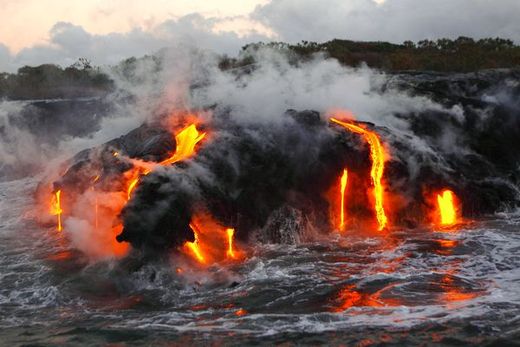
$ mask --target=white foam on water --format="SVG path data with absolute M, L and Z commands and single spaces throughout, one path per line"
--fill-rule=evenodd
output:
M 57 281 L 53 276 L 53 268 L 38 255 L 60 250 L 55 232 L 37 226 L 27 215 L 34 203 L 32 195 L 38 181 L 35 177 L 0 184 L 0 307 L 3 312 L 0 316 L 0 327 L 37 324 L 56 325 L 66 317 L 75 320 L 95 320 L 113 329 L 170 330 L 180 333 L 229 333 L 264 336 L 272 336 L 289 332 L 312 333 L 349 330 L 358 327 L 409 328 L 430 322 L 445 323 L 460 319 L 474 321 L 484 326 L 500 329 L 493 320 L 496 314 L 514 316 L 520 314 L 520 235 L 516 229 L 518 214 L 500 214 L 493 220 L 475 223 L 454 233 L 429 232 L 404 234 L 393 247 L 386 247 L 385 242 L 378 238 L 363 239 L 359 237 L 332 237 L 331 241 L 289 246 L 285 245 L 268 245 L 255 248 L 253 257 L 234 267 L 216 266 L 198 275 L 194 272 L 185 277 L 176 275 L 173 266 L 149 265 L 136 272 L 113 277 L 112 272 L 116 264 L 92 265 Z M 74 297 L 74 280 L 93 274 L 118 286 L 121 295 L 141 295 L 155 299 L 158 305 L 146 309 L 112 310 L 90 306 L 88 297 Z M 377 291 L 403 301 L 392 305 L 374 307 L 358 304 L 339 312 L 331 312 L 339 303 L 336 293 L 348 286 L 360 291 Z M 451 302 L 434 299 L 445 290 L 439 280 L 446 275 L 466 292 L 476 295 Z M 437 246 L 438 240 L 447 240 L 457 245 L 452 250 Z M 238 316 L 235 311 L 244 307 L 247 314 Z M 33 315 L 36 309 L 47 313 L 40 317 Z

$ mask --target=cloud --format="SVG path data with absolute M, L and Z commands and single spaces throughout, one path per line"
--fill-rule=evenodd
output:
M 1 43 L 0 44 L 0 72 L 7 71 L 11 71 L 15 69 L 12 65 L 12 57 L 10 52 L 7 46 Z
M 53 63 L 68 66 L 81 57 L 89 58 L 96 65 L 115 64 L 125 58 L 153 53 L 162 48 L 185 44 L 222 53 L 235 55 L 243 45 L 251 42 L 277 40 L 295 42 L 303 40 L 324 41 L 336 38 L 359 40 L 378 40 L 394 42 L 464 36 L 479 38 L 500 36 L 520 42 L 520 32 L 517 28 L 517 19 L 520 15 L 520 3 L 516 0 L 502 0 L 498 3 L 485 0 L 379 0 L 306 0 L 273 0 L 260 4 L 249 14 L 227 16 L 211 16 L 193 13 L 143 26 L 136 25 L 130 30 L 100 34 L 93 33 L 82 26 L 66 22 L 57 22 L 50 31 L 48 41 L 21 50 L 14 56 L 0 42 L 0 71 L 12 71 L 21 66 Z
M 96 65 L 116 64 L 122 60 L 132 56 L 141 56 L 153 53 L 161 48 L 176 46 L 180 44 L 211 50 L 218 53 L 236 54 L 240 47 L 252 41 L 268 40 L 268 37 L 254 30 L 248 32 L 243 36 L 231 30 L 214 30 L 214 28 L 229 20 L 235 20 L 235 18 L 207 18 L 195 13 L 175 19 L 167 20 L 149 30 L 138 28 L 122 33 L 111 33 L 103 35 L 91 34 L 81 26 L 65 22 L 58 22 L 50 29 L 50 42 L 23 49 L 14 56 L 10 55 L 4 46 L 0 46 L 0 71 L 12 71 L 17 67 L 25 65 L 37 65 L 45 63 L 51 63 L 66 66 L 73 64 L 78 58 L 83 57 L 89 59 Z
M 503 0 L 496 2 L 484 0 L 387 0 L 383 2 L 370 0 L 309 0 L 304 2 L 296 0 L 273 0 L 266 5 L 258 6 L 252 14 L 252 18 L 259 21 L 270 28 L 284 40 L 293 42 L 303 40 L 322 41 L 338 38 L 358 40 L 379 40 L 395 42 L 402 42 L 406 40 L 418 40 L 429 38 L 468 36 L 477 38 L 501 36 L 520 42 L 520 32 L 517 24 L 520 13 L 520 3 L 516 0 Z

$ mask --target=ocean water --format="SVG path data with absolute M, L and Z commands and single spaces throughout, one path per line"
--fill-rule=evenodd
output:
M 39 226 L 31 212 L 34 208 L 33 193 L 37 183 L 36 177 L 0 183 L 0 345 L 62 346 L 77 345 L 133 346 L 282 344 L 341 345 L 497 345 L 520 345 L 520 214 L 504 213 L 485 219 L 466 223 L 455 232 L 425 229 L 392 231 L 386 237 L 334 236 L 317 242 L 295 245 L 262 245 L 250 250 L 248 259 L 238 264 L 215 265 L 203 271 L 184 267 L 180 274 L 174 264 L 150 264 L 131 272 L 114 259 L 92 262 L 69 245 L 66 232 L 58 233 L 52 228 Z

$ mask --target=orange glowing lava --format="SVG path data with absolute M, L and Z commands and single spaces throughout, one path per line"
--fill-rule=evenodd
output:
M 61 190 L 57 190 L 53 195 L 51 202 L 51 208 L 50 213 L 57 216 L 57 231 L 62 231 L 61 216 L 63 212 L 63 211 L 61 207 Z
M 246 310 L 241 308 L 242 309 L 240 309 L 236 311 L 235 310 L 235 315 L 239 317 L 243 316 L 247 314 L 247 311 Z
M 185 245 L 190 250 L 197 260 L 198 261 L 203 264 L 206 262 L 205 258 L 203 255 L 199 245 L 199 238 L 198 234 L 197 229 L 193 224 L 190 224 L 190 227 L 194 233 L 196 239 L 192 242 L 186 242 Z
M 190 227 L 193 231 L 196 237 L 196 242 L 186 242 L 180 250 L 185 254 L 203 265 L 208 265 L 229 260 L 236 261 L 244 258 L 245 254 L 243 250 L 238 247 L 235 242 L 235 229 L 223 226 L 208 213 L 203 210 L 199 210 L 193 215 L 190 223 Z
M 186 127 L 176 134 L 176 147 L 174 152 L 169 154 L 169 158 L 160 163 L 146 162 L 126 157 L 116 150 L 112 150 L 109 155 L 120 160 L 133 164 L 133 167 L 125 172 L 118 178 L 118 182 L 110 187 L 100 186 L 108 189 L 97 190 L 97 183 L 100 179 L 100 173 L 95 173 L 92 177 L 93 181 L 89 189 L 82 194 L 73 194 L 67 195 L 67 212 L 71 211 L 74 217 L 86 222 L 84 227 L 90 227 L 92 231 L 79 248 L 91 257 L 108 257 L 112 256 L 121 257 L 127 254 L 131 245 L 127 243 L 118 243 L 115 237 L 122 232 L 123 226 L 120 216 L 122 211 L 132 196 L 133 191 L 139 186 L 143 176 L 148 174 L 158 165 L 169 165 L 187 159 L 196 153 L 196 145 L 207 135 L 198 131 L 196 125 L 198 121 L 194 120 L 193 122 L 185 123 Z M 195 232 L 196 242 L 186 244 L 186 250 L 196 259 L 201 262 L 206 262 L 213 259 L 213 253 L 205 253 L 206 249 L 201 249 L 200 232 Z M 59 190 L 51 193 L 49 210 L 52 216 L 57 216 L 57 230 L 62 232 L 62 198 L 61 191 Z M 227 245 L 220 249 L 225 257 Z M 237 250 L 233 249 L 236 255 Z
M 384 171 L 384 167 L 385 153 L 378 136 L 375 132 L 370 131 L 360 126 L 350 123 L 343 122 L 334 118 L 330 118 L 331 121 L 355 133 L 363 135 L 369 145 L 372 163 L 371 174 L 372 183 L 374 187 L 375 210 L 379 228 L 380 231 L 384 229 L 388 222 L 387 216 L 386 216 L 383 204 L 384 190 L 382 183 L 382 179 Z
M 456 195 L 450 190 L 444 190 L 442 193 L 437 195 L 438 212 L 440 219 L 440 224 L 444 226 L 449 226 L 455 224 L 457 221 L 457 211 L 454 200 Z
M 340 197 L 341 201 L 340 206 L 340 222 L 339 229 L 340 231 L 344 231 L 345 227 L 345 194 L 347 183 L 348 177 L 348 173 L 347 169 L 344 169 L 340 181 L 340 192 L 341 196 Z
M 234 259 L 236 257 L 235 254 L 233 247 L 234 228 L 227 228 L 226 231 L 228 243 L 228 246 L 226 254 L 228 258 L 230 258 Z
M 191 124 L 182 130 L 175 136 L 176 140 L 176 149 L 173 155 L 167 159 L 159 163 L 159 165 L 170 165 L 188 158 L 192 156 L 195 152 L 195 146 L 205 137 L 206 133 L 200 133 L 197 129 L 195 124 Z M 145 176 L 151 172 L 151 168 L 143 168 L 134 169 L 134 173 L 130 176 L 134 177 L 130 179 L 127 189 L 127 200 L 130 200 L 133 191 L 140 181 L 141 174 Z
M 197 129 L 195 124 L 191 124 L 176 135 L 176 140 L 177 144 L 175 153 L 169 158 L 159 163 L 161 165 L 167 165 L 172 164 L 176 162 L 184 160 L 192 156 L 195 152 L 195 146 L 205 137 L 206 133 L 200 133 Z
M 136 186 L 139 181 L 139 177 L 135 177 L 137 178 L 132 179 L 129 184 L 127 190 L 127 200 L 130 200 L 132 191 L 134 190 Z

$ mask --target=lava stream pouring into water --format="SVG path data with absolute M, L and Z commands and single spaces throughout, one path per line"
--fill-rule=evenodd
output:
M 380 231 L 384 229 L 388 222 L 387 216 L 386 216 L 383 204 L 384 190 L 382 183 L 382 179 L 384 171 L 384 167 L 385 153 L 378 136 L 375 132 L 370 131 L 360 126 L 350 123 L 343 122 L 334 118 L 329 120 L 355 133 L 363 135 L 369 144 L 372 163 L 371 174 L 372 183 L 374 187 L 375 210 L 378 223 L 378 230 Z
M 438 194 L 437 197 L 438 211 L 440 219 L 440 224 L 444 226 L 449 226 L 455 224 L 457 221 L 457 211 L 454 200 L 455 200 L 455 194 L 450 190 L 443 190 L 442 194 Z
M 345 194 L 348 178 L 348 170 L 344 168 L 340 181 L 340 192 L 341 196 L 340 197 L 341 201 L 340 206 L 340 222 L 339 229 L 340 231 L 344 231 L 345 227 Z
M 228 258 L 232 258 L 233 259 L 236 257 L 235 254 L 233 247 L 234 228 L 227 228 L 226 231 L 227 236 L 228 240 L 228 248 L 226 254 Z
M 51 204 L 51 208 L 50 213 L 57 216 L 57 231 L 62 231 L 61 216 L 63 212 L 63 211 L 61 207 L 61 190 L 57 190 L 53 195 L 52 197 Z
M 208 266 L 214 264 L 229 261 L 238 261 L 244 259 L 245 251 L 235 243 L 236 229 L 223 225 L 202 207 L 193 213 L 189 226 L 195 235 L 195 242 L 186 241 L 180 249 L 183 253 L 204 266 Z
M 186 242 L 185 244 L 191 251 L 197 260 L 198 261 L 203 264 L 206 262 L 205 258 L 202 254 L 202 252 L 199 246 L 199 238 L 198 233 L 199 235 L 197 228 L 192 224 L 189 225 L 192 230 L 194 234 L 195 240 L 192 242 Z

